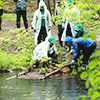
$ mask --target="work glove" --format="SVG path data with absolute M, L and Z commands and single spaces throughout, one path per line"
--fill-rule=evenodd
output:
M 52 30 L 51 29 L 51 27 L 49 25 L 48 31 Z
M 71 63 L 71 65 L 74 65 L 75 64 L 75 60 L 72 60 Z
M 65 23 L 62 23 L 62 29 L 64 29 Z
M 60 54 L 57 52 L 54 53 L 58 56 Z
M 34 32 L 36 32 L 36 29 L 34 29 Z
M 31 29 L 35 29 L 32 27 L 31 25 Z
M 53 22 L 53 25 L 55 25 L 55 22 Z
M 70 52 L 70 54 L 73 54 L 75 52 L 74 49 L 71 49 Z

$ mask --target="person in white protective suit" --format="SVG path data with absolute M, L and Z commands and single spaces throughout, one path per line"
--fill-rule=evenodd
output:
M 62 20 L 58 22 L 58 36 L 60 47 L 63 47 L 63 44 L 61 40 L 62 35 L 64 28 L 64 24 L 62 18 L 59 18 L 59 20 Z M 55 6 L 54 15 L 55 16 L 62 16 L 62 12 L 63 10 L 61 6 L 62 6 L 62 0 L 57 0 L 57 2 Z M 53 23 L 55 25 L 56 18 L 54 18 Z
M 43 41 L 45 41 L 45 39 L 48 35 L 50 38 L 51 34 L 51 16 L 49 10 L 47 10 L 47 8 L 43 0 L 41 0 L 39 3 L 39 8 L 35 11 L 33 19 L 33 22 L 31 23 L 32 27 L 33 30 L 34 28 L 35 38 L 35 44 L 38 44 L 42 42 Z
M 39 60 L 43 58 L 53 57 L 55 55 L 53 54 L 58 54 L 57 51 L 56 47 L 55 46 L 55 42 L 56 44 L 55 39 L 56 38 L 52 37 L 48 38 L 48 36 L 45 41 L 37 45 L 33 52 L 34 55 L 32 59 L 35 60 Z
M 75 23 L 76 17 L 79 22 L 79 19 L 77 17 L 80 17 L 80 12 L 77 7 L 73 4 L 73 0 L 67 0 L 67 3 L 65 11 L 66 13 L 65 12 L 66 16 L 64 19 L 65 19 L 65 25 L 64 30 L 62 35 L 61 40 L 64 41 L 67 35 L 68 36 L 75 37 Z

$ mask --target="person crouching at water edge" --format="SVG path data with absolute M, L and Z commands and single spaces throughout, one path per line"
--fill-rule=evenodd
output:
M 43 58 L 53 57 L 56 53 L 58 56 L 58 54 L 57 50 L 55 46 L 56 41 L 55 43 L 55 38 L 53 37 L 48 37 L 50 38 L 46 37 L 45 41 L 37 45 L 33 52 L 34 55 L 32 59 L 35 60 L 39 60 Z
M 75 38 L 73 38 L 69 36 L 67 36 L 64 42 L 68 43 L 67 44 L 67 45 L 71 45 L 75 51 L 74 55 L 73 60 L 72 60 L 70 65 L 74 65 L 75 63 L 76 61 L 77 63 L 77 60 L 80 56 L 80 51 L 82 50 L 83 59 L 81 60 L 83 61 L 82 64 L 82 69 L 83 73 L 85 71 L 87 71 L 88 63 L 90 57 L 96 48 L 96 44 L 95 41 L 94 41 L 89 38 L 88 38 L 85 40 L 83 40 L 83 37 Z

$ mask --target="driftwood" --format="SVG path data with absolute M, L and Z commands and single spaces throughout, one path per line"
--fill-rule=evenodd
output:
M 17 77 L 22 75 L 26 73 L 26 71 L 24 71 L 20 73 L 15 75 L 8 78 L 5 79 L 7 80 L 11 80 L 9 79 L 17 78 Z
M 62 66 L 59 68 L 46 75 L 44 76 L 46 77 L 41 78 L 42 80 L 52 75 L 53 74 L 57 73 L 59 71 L 63 68 L 69 66 L 71 64 L 67 64 L 63 66 Z
M 49 73 L 44 76 L 40 77 L 21 77 L 21 75 L 23 75 L 27 72 L 25 71 L 24 71 L 18 74 L 8 78 L 5 79 L 8 80 L 15 78 L 21 78 L 25 79 L 23 78 L 28 79 L 41 79 L 41 80 L 45 79 L 50 76 L 57 73 L 58 72 L 62 69 L 62 68 L 67 67 L 71 64 L 67 63 L 69 64 L 64 65 L 53 71 Z

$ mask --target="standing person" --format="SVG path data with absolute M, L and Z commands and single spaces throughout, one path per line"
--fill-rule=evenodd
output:
M 68 36 L 75 37 L 75 29 L 74 31 L 75 27 L 75 17 L 80 17 L 80 12 L 77 7 L 73 4 L 73 0 L 67 0 L 67 4 L 65 9 L 66 15 L 64 19 L 65 19 L 65 26 L 61 40 L 64 41 L 67 35 Z M 65 47 L 66 49 L 66 46 Z
M 51 36 L 51 16 L 49 10 L 47 10 L 47 8 L 43 0 L 41 0 L 39 4 L 39 8 L 35 11 L 33 19 L 33 22 L 31 23 L 33 30 L 34 28 L 35 36 L 35 44 L 38 44 L 42 42 L 43 41 L 45 41 L 45 39 L 47 36 Z
M 85 40 L 83 40 L 83 37 L 75 38 L 73 38 L 69 36 L 67 36 L 64 42 L 68 43 L 67 44 L 67 45 L 71 45 L 74 49 L 75 51 L 73 59 L 71 62 L 71 65 L 75 64 L 75 62 L 77 62 L 78 57 L 79 59 L 80 54 L 80 50 L 82 50 L 83 56 L 82 62 L 83 61 L 82 63 L 83 71 L 86 71 L 87 69 L 88 62 L 90 57 L 96 48 L 96 44 L 95 41 L 94 41 L 89 38 L 88 38 Z
M 3 0 L 0 0 L 0 32 L 2 30 L 1 25 L 2 21 L 3 9 Z
M 13 0 L 16 4 L 16 12 L 17 18 L 16 22 L 17 28 L 20 28 L 20 24 L 21 14 L 24 22 L 25 29 L 28 30 L 28 26 L 27 15 L 26 9 L 27 5 L 27 0 Z
M 33 52 L 34 56 L 33 55 L 33 60 L 39 60 L 43 58 L 53 57 L 55 55 L 53 54 L 57 54 L 57 50 L 55 46 L 55 42 L 56 44 L 55 39 L 54 37 L 47 38 L 49 37 L 47 37 L 44 42 L 41 43 L 37 45 Z
M 58 33 L 59 43 L 62 48 L 63 44 L 61 40 L 62 35 L 64 28 L 64 24 L 61 18 L 60 19 L 58 19 L 62 21 L 58 22 Z M 63 0 L 57 0 L 57 4 L 55 5 L 54 16 L 62 16 L 62 10 L 64 10 L 60 7 L 62 6 L 61 1 Z M 55 26 L 55 18 L 53 21 L 53 22 Z
M 76 30 L 75 34 L 76 34 L 75 38 L 82 37 L 88 33 L 86 30 L 84 30 L 82 25 L 81 24 L 77 24 L 75 28 L 75 32 Z

